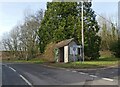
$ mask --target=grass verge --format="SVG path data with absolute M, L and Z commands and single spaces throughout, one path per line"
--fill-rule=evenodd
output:
M 63 63 L 48 63 L 47 65 L 56 67 L 67 68 L 81 69 L 83 69 L 88 68 L 86 69 L 90 68 L 89 69 L 93 68 L 91 69 L 97 68 L 101 68 L 113 66 L 118 66 L 118 64 L 120 64 L 118 61 L 120 60 L 120 58 L 107 57 L 105 58 L 101 58 L 97 60 L 93 61 L 77 62 Z
M 45 61 L 44 59 L 36 58 L 26 61 L 27 60 L 8 60 L 10 61 L 6 60 L 8 61 L 2 61 L 5 62 L 11 62 L 14 63 L 12 62 L 17 63 L 30 63 L 41 64 L 45 64 L 49 66 L 51 66 L 65 68 L 80 69 L 89 69 L 93 68 L 91 69 L 97 68 L 101 68 L 113 66 L 118 66 L 119 63 L 120 65 L 120 58 L 108 57 L 100 57 L 102 58 L 92 61 L 91 61 L 79 62 L 81 61 L 77 62 L 63 63 L 50 63 Z
M 47 61 L 43 60 L 45 59 L 35 58 L 34 59 L 28 60 L 14 60 L 16 59 L 8 60 L 2 60 L 2 62 L 6 62 L 9 63 L 7 62 L 16 63 L 33 63 L 40 64 L 41 62 L 41 64 Z

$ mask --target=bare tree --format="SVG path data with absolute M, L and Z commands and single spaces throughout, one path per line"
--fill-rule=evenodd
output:
M 2 43 L 4 47 L 5 50 L 10 51 L 11 51 L 13 56 L 15 57 L 13 58 L 21 59 L 25 59 L 27 60 L 33 58 L 38 54 L 36 53 L 39 53 L 38 43 L 39 41 L 37 33 L 40 26 L 41 21 L 43 17 L 43 12 L 44 11 L 40 10 L 38 11 L 34 14 L 27 12 L 26 11 L 24 22 L 23 24 L 19 24 L 12 29 L 7 35 L 7 33 L 3 35 Z
M 101 42 L 101 49 L 104 50 L 110 50 L 111 45 L 118 40 L 117 27 L 114 23 L 114 20 L 113 22 L 112 17 L 110 17 L 108 18 L 107 16 L 103 15 L 103 16 L 98 18 L 99 26 L 100 24 L 101 29 L 99 33 L 101 37 L 102 41 Z

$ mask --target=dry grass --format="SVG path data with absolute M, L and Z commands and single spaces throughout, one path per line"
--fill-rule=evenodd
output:
M 111 52 L 112 51 L 103 50 L 105 51 L 100 51 L 101 58 L 102 57 L 109 57 L 113 56 Z
M 44 52 L 43 57 L 44 59 L 49 61 L 50 62 L 54 61 L 54 53 L 55 43 L 51 43 L 47 45 L 45 50 L 45 54 Z

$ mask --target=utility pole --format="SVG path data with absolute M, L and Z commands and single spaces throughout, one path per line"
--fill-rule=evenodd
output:
M 118 3 L 118 35 L 120 38 L 120 0 Z
M 81 1 L 82 6 L 81 11 L 82 9 L 81 15 L 82 23 L 82 27 L 81 31 L 82 35 L 82 51 L 83 63 L 84 61 L 84 35 L 83 22 L 83 1 Z

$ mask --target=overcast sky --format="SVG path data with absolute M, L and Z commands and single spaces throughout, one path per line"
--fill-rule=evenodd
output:
M 24 18 L 24 13 L 25 11 L 30 9 L 34 11 L 34 12 L 40 9 L 43 9 L 43 11 L 46 7 L 46 2 L 51 0 L 19 0 L 21 1 L 17 0 L 9 0 L 9 3 L 8 0 L 0 0 L 0 40 L 1 40 L 3 33 L 8 32 L 16 25 L 17 25 L 17 24 L 22 22 Z M 104 14 L 116 17 L 117 16 L 118 2 L 120 0 L 95 0 L 95 3 L 93 0 L 93 6 L 92 4 L 93 11 L 94 9 L 97 13 L 101 14 Z

